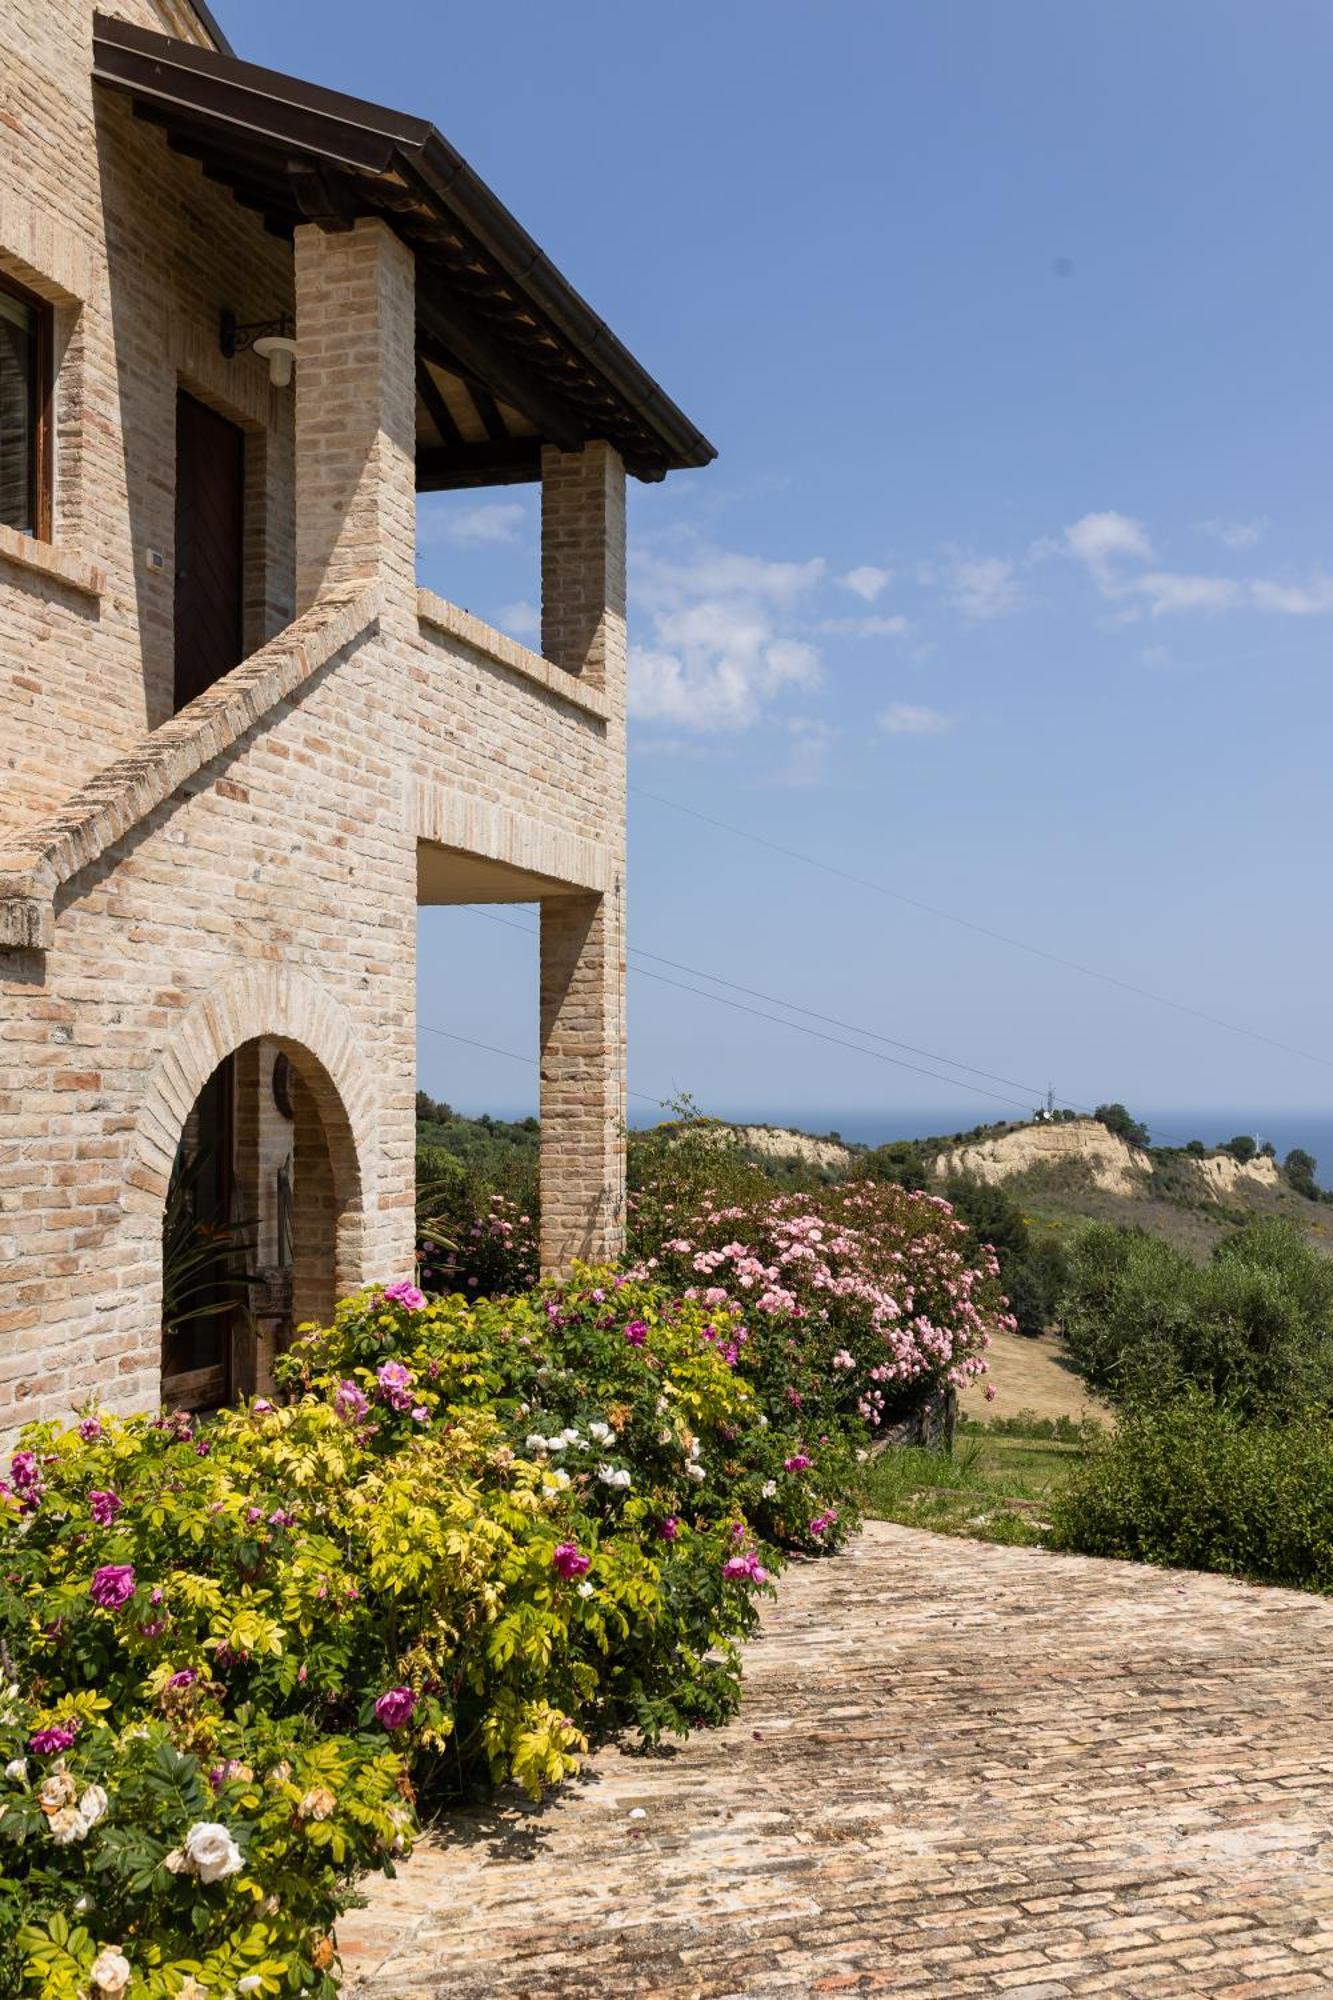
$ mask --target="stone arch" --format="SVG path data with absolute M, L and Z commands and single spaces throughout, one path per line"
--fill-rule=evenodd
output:
M 175 1025 L 170 1044 L 148 1079 L 136 1122 L 134 1158 L 123 1203 L 146 1235 L 159 1234 L 173 1162 L 187 1120 L 210 1078 L 225 1060 L 262 1039 L 287 1055 L 295 1077 L 297 1181 L 304 1252 L 292 1275 L 294 1319 L 328 1316 L 335 1298 L 356 1289 L 366 1278 L 366 1224 L 377 1210 L 379 1197 L 374 1086 L 344 1010 L 305 974 L 276 965 L 242 968 L 199 996 Z

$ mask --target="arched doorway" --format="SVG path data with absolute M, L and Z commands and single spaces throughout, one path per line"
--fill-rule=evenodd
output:
M 311 1051 L 284 1037 L 258 1036 L 244 1042 L 219 1062 L 200 1089 L 180 1132 L 163 1213 L 162 1396 L 166 1406 L 201 1410 L 272 1389 L 272 1364 L 300 1323 L 329 1320 L 337 1297 L 359 1281 L 361 1190 L 356 1151 L 345 1107 L 328 1073 Z

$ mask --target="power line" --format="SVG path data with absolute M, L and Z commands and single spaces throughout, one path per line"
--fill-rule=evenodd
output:
M 1015 1079 L 1011 1079 L 883 1035 L 860 1026 L 743 985 L 707 971 L 630 946 L 630 957 L 644 957 L 755 998 L 860 1036 L 926 1056 L 929 1060 L 1004 1084 L 1027 1093 L 1022 1101 L 879 1052 L 783 1018 L 649 971 L 645 966 L 630 965 L 637 975 L 754 1016 L 820 1040 L 921 1075 L 976 1096 L 982 1096 L 1020 1110 L 1030 1110 L 1033 1099 L 1049 1098 L 1064 1107 L 1090 1117 L 1095 1115 L 1093 1108 Z M 471 914 L 528 936 L 539 935 L 538 929 L 474 905 L 462 905 Z M 1182 1136 L 1153 1127 L 1159 1139 L 1182 1145 L 1186 1143 Z
M 1066 969 L 1186 1015 L 1234 1035 L 1244 1037 L 1326 1068 L 1333 1068 L 1333 1060 L 1224 1019 L 1101 970 L 1093 968 L 892 889 L 885 885 L 701 812 L 636 785 L 629 786 L 632 792 L 677 812 L 888 899 Z
M 836 1036 L 829 1035 L 796 1021 L 790 1021 L 718 994 L 710 993 L 639 966 L 630 966 L 637 975 L 686 992 L 698 997 L 773 1023 L 831 1044 L 845 1048 L 879 1061 L 929 1077 L 934 1081 L 1020 1109 L 1030 1109 L 1030 1104 L 962 1081 L 882 1053 Z M 518 923 L 472 905 L 465 905 L 469 913 L 506 928 L 528 935 L 537 935 L 533 926 Z M 783 1006 L 790 1004 L 775 998 L 773 1004 Z M 700 972 L 698 977 L 713 978 L 711 974 Z M 1014 1087 L 1024 1089 L 1028 1087 L 1020 1084 Z M 731 983 L 719 980 L 722 985 Z M 854 1033 L 864 1032 L 853 1028 Z M 946 1062 L 949 1058 L 937 1058 Z
M 486 1043 L 418 1021 L 418 1031 L 454 1041 L 470 1047 L 517 1061 L 526 1065 L 541 1068 L 538 1059 L 507 1049 Z M 653 1097 L 638 1091 L 628 1090 L 627 1094 L 662 1109 L 669 1108 L 669 1101 Z M 519 925 L 510 925 L 517 930 L 527 928 Z

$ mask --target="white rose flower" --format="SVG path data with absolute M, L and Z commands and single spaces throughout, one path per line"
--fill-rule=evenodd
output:
M 51 1813 L 74 1804 L 77 1796 L 77 1787 L 74 1780 L 65 1772 L 57 1771 L 49 1775 L 37 1788 L 36 1797 L 43 1811 Z
M 764 1482 L 761 1490 L 763 1498 L 768 1499 L 774 1497 L 777 1491 L 777 1481 L 770 1479 Z
M 561 1442 L 567 1446 L 582 1446 L 583 1440 L 579 1431 L 573 1427 L 566 1427 L 561 1434 Z
M 577 1595 L 585 1599 L 592 1597 L 595 1593 L 595 1587 L 585 1579 L 577 1585 Z
M 89 1831 L 89 1824 L 80 1811 L 73 1806 L 66 1806 L 48 1815 L 47 1826 L 50 1837 L 55 1844 L 65 1846 L 84 1839 Z
M 114 1947 L 105 1947 L 94 1961 L 90 1969 L 91 1982 L 94 1989 L 111 2000 L 125 1991 L 132 1976 L 129 1962 L 121 1951 Z
M 617 1434 L 611 1425 L 601 1421 L 591 1423 L 588 1427 L 590 1437 L 597 1442 L 603 1444 L 608 1444 L 615 1441 Z
M 260 1989 L 263 1983 L 261 1975 L 247 1975 L 237 1980 L 237 1992 L 242 1993 L 251 1993 Z
M 203 1883 L 210 1884 L 238 1872 L 243 1864 L 243 1858 L 228 1828 L 224 1824 L 213 1822 L 200 1822 L 191 1827 L 184 1842 L 184 1852 L 191 1869 Z
M 105 1816 L 109 1802 L 108 1795 L 104 1788 L 95 1783 L 86 1788 L 78 1803 L 78 1810 L 90 1828 Z
M 550 1495 L 554 1495 L 569 1489 L 572 1482 L 569 1473 L 556 1468 L 543 1476 L 543 1491 Z
M 172 1874 L 190 1873 L 190 1863 L 183 1849 L 178 1848 L 171 1851 L 164 1857 L 163 1866 Z
M 26 1784 L 28 1780 L 28 1767 L 26 1758 L 17 1758 L 8 1762 L 5 1768 L 5 1777 L 15 1783 Z
M 693 1460 L 685 1466 L 686 1475 L 696 1482 L 702 1482 L 706 1476 L 703 1466 Z
M 544 1453 L 548 1448 L 548 1440 L 540 1434 L 532 1433 L 525 1440 L 525 1448 L 530 1451 Z

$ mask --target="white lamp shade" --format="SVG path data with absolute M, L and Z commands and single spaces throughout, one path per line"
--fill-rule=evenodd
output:
M 253 344 L 253 353 L 268 360 L 271 384 L 277 388 L 286 388 L 291 384 L 296 346 L 295 340 L 284 336 L 269 336 L 256 339 Z

